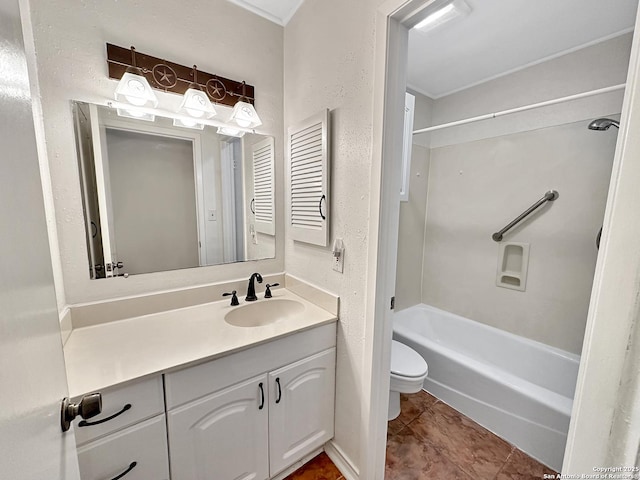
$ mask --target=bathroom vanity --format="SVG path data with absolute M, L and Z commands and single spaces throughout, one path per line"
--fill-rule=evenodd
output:
M 70 394 L 76 400 L 91 392 L 101 391 L 103 399 L 102 413 L 94 418 L 74 422 L 82 480 L 168 480 L 225 479 L 248 478 L 260 479 L 281 478 L 291 467 L 319 449 L 333 437 L 335 376 L 336 314 L 325 310 L 286 289 L 273 290 L 273 297 L 232 307 L 227 300 L 183 308 L 75 329 L 64 346 Z M 258 319 L 257 312 L 265 311 L 261 326 L 235 326 L 243 308 L 249 317 Z

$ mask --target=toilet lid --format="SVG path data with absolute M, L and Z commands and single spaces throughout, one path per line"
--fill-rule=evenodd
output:
M 408 346 L 392 339 L 391 366 L 391 373 L 394 374 L 406 377 L 419 377 L 425 375 L 427 372 L 428 366 L 424 359 L 415 351 Z

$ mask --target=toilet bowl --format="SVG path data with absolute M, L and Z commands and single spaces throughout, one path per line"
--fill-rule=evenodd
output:
M 388 420 L 394 420 L 400 413 L 400 393 L 416 393 L 422 390 L 424 380 L 428 373 L 428 366 L 424 359 L 415 351 L 408 346 L 392 339 L 391 362 L 391 371 L 388 414 Z

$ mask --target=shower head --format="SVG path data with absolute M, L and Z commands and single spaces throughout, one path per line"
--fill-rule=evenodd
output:
M 600 118 L 592 121 L 587 127 L 592 130 L 603 131 L 608 129 L 612 126 L 619 128 L 619 122 L 611 119 L 605 118 Z

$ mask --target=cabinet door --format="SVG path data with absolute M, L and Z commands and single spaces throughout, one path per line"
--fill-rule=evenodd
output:
M 271 476 L 275 475 L 321 446 L 333 437 L 334 431 L 335 363 L 335 347 L 282 368 L 269 374 L 269 387 L 270 397 L 269 408 L 270 458 Z
M 172 480 L 264 480 L 269 477 L 268 434 L 267 376 L 262 375 L 236 385 L 185 405 L 168 413 L 168 422 L 171 474 Z

